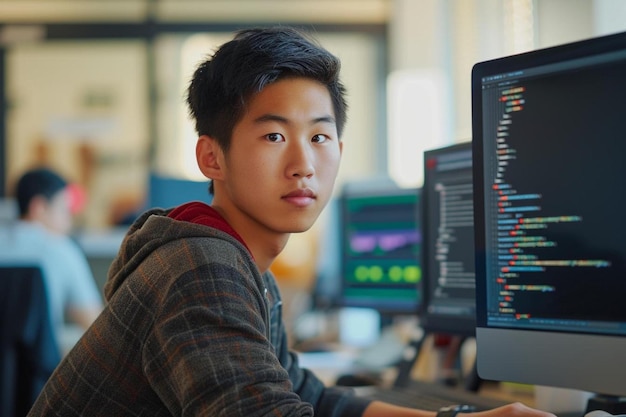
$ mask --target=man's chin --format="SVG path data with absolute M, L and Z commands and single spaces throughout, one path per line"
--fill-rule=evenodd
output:
M 300 233 L 305 232 L 312 228 L 320 214 L 314 216 L 310 212 L 308 216 L 304 216 L 292 217 L 289 222 L 285 220 L 283 224 L 282 230 L 286 233 Z
M 308 231 L 313 226 L 314 222 L 314 219 L 313 221 L 301 222 L 295 222 L 287 227 L 285 229 L 285 233 L 295 234 L 298 233 L 302 233 Z
M 312 226 L 307 226 L 309 227 L 301 227 L 289 229 L 289 230 L 285 232 L 291 234 L 296 234 L 305 232 L 309 230 Z

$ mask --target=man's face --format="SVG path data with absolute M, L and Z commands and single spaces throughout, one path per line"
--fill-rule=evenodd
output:
M 213 205 L 223 208 L 228 221 L 240 232 L 285 233 L 301 232 L 310 228 L 330 198 L 339 167 L 342 146 L 337 134 L 332 103 L 328 90 L 320 83 L 304 78 L 284 79 L 268 86 L 249 101 L 247 111 L 233 129 L 231 146 L 227 154 L 222 156 L 223 177 L 215 181 L 216 191 Z

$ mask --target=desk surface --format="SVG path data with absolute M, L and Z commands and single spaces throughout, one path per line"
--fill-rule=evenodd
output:
M 101 230 L 88 231 L 84 231 L 76 234 L 74 237 L 88 258 L 91 257 L 112 258 L 117 254 L 120 246 L 125 235 L 128 230 L 128 227 L 120 227 Z

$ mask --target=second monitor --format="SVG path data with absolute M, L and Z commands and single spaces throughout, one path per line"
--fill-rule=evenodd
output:
M 476 321 L 474 252 L 473 196 L 472 173 L 472 158 L 471 141 L 429 150 L 424 153 L 424 183 L 422 189 L 422 220 L 424 238 L 422 250 L 424 279 L 423 286 L 424 294 L 419 324 L 429 333 L 442 333 L 469 337 L 474 336 Z
M 421 298 L 420 288 L 422 275 L 420 259 L 422 236 L 419 226 L 419 189 L 413 188 L 406 189 L 386 185 L 378 187 L 374 185 L 363 189 L 345 188 L 340 198 L 341 250 L 341 268 L 342 284 L 340 304 L 344 306 L 371 308 L 383 314 L 415 314 L 420 304 Z

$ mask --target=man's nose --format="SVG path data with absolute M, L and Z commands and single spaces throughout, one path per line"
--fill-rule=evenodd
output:
M 314 158 L 313 151 L 308 144 L 293 144 L 289 153 L 290 162 L 288 168 L 289 172 L 288 175 L 295 177 L 310 177 L 315 173 L 314 164 Z

